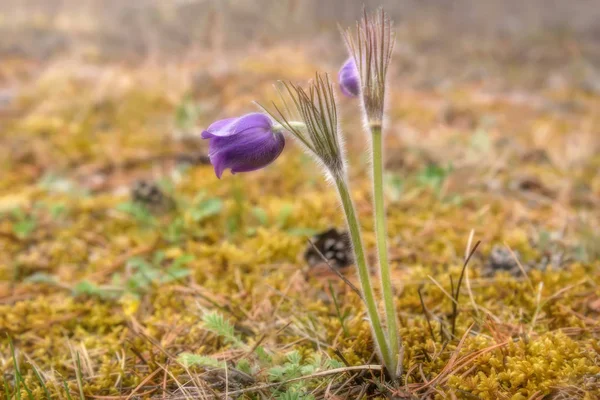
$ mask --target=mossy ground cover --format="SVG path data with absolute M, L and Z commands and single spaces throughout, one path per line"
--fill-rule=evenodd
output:
M 230 61 L 226 72 L 211 70 L 207 63 L 131 66 L 70 61 L 41 66 L 14 59 L 4 65 L 3 82 L 18 82 L 16 93 L 0 111 L 0 368 L 4 382 L 0 392 L 6 399 L 261 398 L 299 399 L 376 397 L 391 393 L 400 398 L 529 399 L 600 397 L 600 261 L 600 176 L 600 94 L 573 87 L 509 92 L 461 82 L 446 88 L 411 88 L 396 74 L 391 94 L 389 116 L 390 133 L 386 139 L 388 219 L 394 285 L 405 350 L 403 382 L 393 390 L 379 372 L 361 299 L 326 266 L 308 267 L 302 256 L 312 234 L 344 224 L 335 193 L 305 155 L 290 143 L 277 163 L 262 171 L 216 179 L 197 131 L 217 118 L 252 111 L 251 100 L 272 98 L 271 82 L 276 79 L 306 80 L 324 66 L 310 63 L 295 50 L 278 49 Z M 341 100 L 355 198 L 373 263 L 374 239 L 364 138 L 353 101 Z M 159 194 L 146 201 L 133 201 L 130 192 L 139 180 L 155 183 Z M 465 255 L 481 240 L 461 280 Z M 356 282 L 352 268 L 342 271 L 351 282 Z M 460 280 L 460 296 L 452 296 Z

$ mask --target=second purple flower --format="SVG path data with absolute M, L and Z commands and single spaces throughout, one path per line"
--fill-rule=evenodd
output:
M 338 77 L 340 88 L 343 94 L 349 97 L 357 97 L 360 93 L 360 79 L 359 74 L 354 58 L 350 57 L 343 65 L 338 73 Z
M 222 173 L 230 167 L 232 173 L 253 171 L 265 167 L 276 159 L 281 153 L 285 145 L 285 139 L 281 131 L 275 130 L 269 117 L 260 113 L 251 113 L 238 118 L 230 118 L 217 121 L 210 125 L 201 135 L 203 139 L 209 139 L 209 156 L 217 177 L 221 179 Z

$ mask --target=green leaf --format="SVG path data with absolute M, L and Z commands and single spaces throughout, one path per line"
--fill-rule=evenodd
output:
M 165 259 L 166 257 L 165 253 L 162 251 L 156 251 L 153 255 L 152 259 L 152 263 L 149 267 L 159 268 Z
M 163 233 L 163 236 L 168 242 L 175 243 L 179 242 L 183 237 L 185 229 L 185 224 L 183 218 L 177 218 L 168 225 Z
M 255 350 L 255 353 L 259 360 L 262 364 L 269 364 L 272 362 L 272 358 L 266 351 L 263 346 L 257 346 Z
M 84 280 L 77 283 L 72 289 L 73 296 L 87 295 L 92 296 L 97 296 L 105 298 L 114 297 L 115 293 L 115 290 L 108 289 L 97 285 L 93 283 L 86 280 Z
M 324 366 L 325 369 L 335 369 L 344 367 L 345 365 L 341 362 L 337 360 L 333 359 L 329 359 L 325 361 Z
M 127 269 L 134 270 L 149 270 L 153 268 L 151 264 L 149 262 L 144 259 L 140 257 L 131 257 L 127 262 L 126 267 Z
M 58 283 L 58 279 L 56 276 L 49 274 L 41 272 L 37 272 L 33 274 L 24 279 L 25 282 L 34 283 L 41 283 L 54 284 Z
M 298 388 L 290 388 L 285 392 L 277 396 L 277 400 L 313 400 L 315 399 L 313 395 L 307 394 L 304 389 Z
M 175 111 L 175 123 L 178 128 L 182 130 L 192 129 L 197 123 L 199 118 L 200 112 L 200 108 L 198 104 L 194 103 L 190 95 L 184 97 L 180 104 L 177 107 Z
M 190 254 L 184 254 L 180 256 L 176 258 L 175 258 L 172 264 L 173 267 L 181 267 L 195 260 L 194 256 Z
M 12 213 L 15 220 L 12 227 L 13 233 L 17 236 L 21 238 L 25 238 L 29 236 L 33 232 L 37 226 L 37 222 L 33 216 L 26 213 L 20 208 L 15 208 Z
M 267 213 L 263 208 L 259 207 L 255 207 L 252 209 L 252 213 L 254 216 L 258 221 L 263 226 L 268 224 L 268 217 Z
M 233 325 L 228 321 L 224 319 L 222 315 L 216 312 L 212 312 L 204 315 L 202 319 L 205 328 L 210 331 L 224 338 L 226 342 L 236 345 L 238 347 L 242 347 L 245 345 L 243 343 L 235 334 Z
M 293 351 L 287 354 L 288 363 L 289 362 L 293 364 L 300 364 L 302 358 L 298 351 Z
M 453 170 L 452 166 L 444 167 L 434 164 L 429 164 L 425 169 L 420 172 L 418 176 L 418 180 L 424 185 L 428 186 L 435 190 L 436 192 L 440 191 L 444 182 Z
M 398 174 L 389 173 L 384 175 L 385 188 L 386 194 L 390 197 L 392 201 L 396 201 L 400 200 L 404 185 L 404 181 Z
M 67 209 L 66 205 L 62 204 L 58 203 L 60 204 L 54 204 L 49 207 L 49 210 L 52 217 L 55 220 L 62 216 L 66 213 Z
M 236 369 L 240 371 L 249 375 L 252 375 L 252 369 L 249 360 L 245 359 L 240 359 L 236 365 Z
M 277 218 L 277 223 L 278 227 L 282 228 L 287 224 L 290 217 L 294 210 L 294 209 L 293 205 L 288 203 L 284 205 L 281 209 Z
M 180 279 L 186 277 L 190 275 L 190 271 L 186 268 L 181 266 L 170 266 L 167 270 L 165 275 L 160 278 L 160 283 L 166 283 L 179 280 Z
M 119 204 L 116 208 L 117 210 L 125 213 L 131 216 L 139 222 L 145 224 L 150 225 L 154 223 L 155 219 L 147 208 L 143 205 L 138 203 L 132 202 L 126 202 Z
M 210 198 L 200 202 L 190 211 L 192 219 L 196 222 L 199 222 L 216 215 L 222 211 L 223 207 L 223 203 L 221 199 L 217 198 Z
M 184 266 L 195 259 L 193 255 L 185 254 L 181 256 L 176 258 L 172 263 L 166 270 L 164 275 L 160 277 L 160 283 L 166 283 L 178 280 L 182 278 L 186 277 L 190 275 L 190 270 Z

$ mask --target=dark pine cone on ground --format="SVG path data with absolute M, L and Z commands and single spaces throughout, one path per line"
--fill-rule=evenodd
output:
M 155 183 L 144 180 L 137 180 L 131 188 L 131 196 L 133 201 L 143 205 L 153 212 L 161 212 L 170 210 L 175 206 L 174 201 L 159 188 Z
M 348 232 L 344 231 L 338 231 L 336 227 L 315 235 L 311 240 L 315 247 L 309 244 L 304 254 L 304 258 L 311 268 L 324 263 L 323 256 L 327 259 L 332 267 L 339 268 L 347 267 L 353 263 L 353 253 Z

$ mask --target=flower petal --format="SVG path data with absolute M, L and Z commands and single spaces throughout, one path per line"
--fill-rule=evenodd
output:
M 216 136 L 226 136 L 230 135 L 232 130 L 232 126 L 235 122 L 239 120 L 239 118 L 227 118 L 215 122 L 209 126 L 206 130 L 202 132 L 202 139 L 209 139 Z
M 209 156 L 214 167 L 216 175 L 220 178 L 225 169 L 231 168 L 232 173 L 253 171 L 264 167 L 274 161 L 281 153 L 285 145 L 285 141 L 284 137 L 280 132 L 274 133 L 267 131 L 252 130 L 252 133 L 248 134 L 248 130 L 243 135 L 238 134 L 225 137 L 216 137 L 211 140 Z
M 350 57 L 342 66 L 339 72 L 338 77 L 340 88 L 343 94 L 349 97 L 357 97 L 360 93 L 360 79 L 357 67 L 354 58 Z
M 282 152 L 285 146 L 285 138 L 281 132 L 277 132 L 273 134 L 274 140 L 269 143 L 267 147 L 263 148 L 261 153 L 255 154 L 252 160 L 248 160 L 242 164 L 240 163 L 231 169 L 233 175 L 238 172 L 248 172 L 263 168 L 275 161 Z
M 253 129 L 266 130 L 270 130 L 272 123 L 269 117 L 260 113 L 250 113 L 238 118 L 229 118 L 217 121 L 210 125 L 207 129 L 202 132 L 201 137 L 204 139 L 209 139 L 217 137 L 225 137 L 235 135 Z
M 270 118 L 264 114 L 260 113 L 251 113 L 243 116 L 238 119 L 232 127 L 232 134 L 239 134 L 249 129 L 253 129 L 257 128 L 271 131 L 272 123 Z

